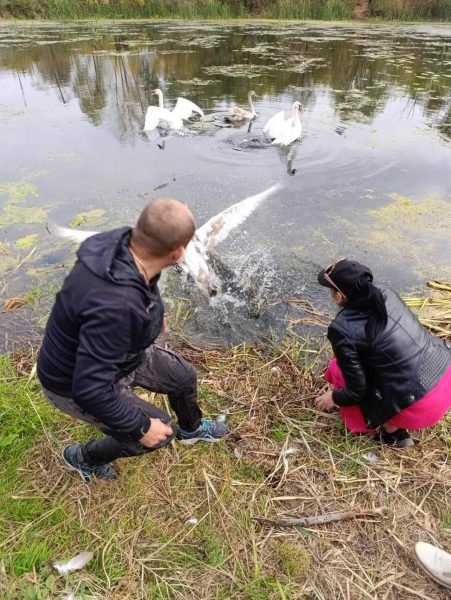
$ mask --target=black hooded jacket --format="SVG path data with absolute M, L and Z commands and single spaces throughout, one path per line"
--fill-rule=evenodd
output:
M 159 276 L 155 277 L 148 286 L 137 269 L 128 245 L 132 229 L 122 228 L 90 237 L 80 247 L 77 254 L 78 259 L 59 292 L 47 323 L 45 334 L 38 358 L 38 376 L 43 387 L 54 393 L 71 398 L 88 413 L 117 432 L 118 436 L 139 439 L 150 427 L 149 419 L 143 413 L 121 394 L 118 381 L 133 371 L 141 362 L 145 349 L 154 342 L 161 331 L 163 323 L 164 309 L 157 285 Z
M 359 404 L 367 426 L 374 428 L 381 425 L 405 408 L 415 403 L 436 385 L 451 365 L 451 351 L 446 345 L 444 341 L 434 337 L 423 327 L 415 316 L 394 291 L 387 288 L 382 290 L 388 316 L 387 326 L 373 341 L 368 339 L 365 329 L 369 316 L 368 310 L 346 307 L 339 311 L 328 330 L 328 335 L 347 387 L 333 390 L 334 403 L 342 406 Z

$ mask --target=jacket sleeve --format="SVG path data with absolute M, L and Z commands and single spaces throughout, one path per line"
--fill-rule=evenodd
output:
M 110 306 L 103 304 L 101 308 L 97 305 L 87 310 L 83 316 L 83 323 L 79 332 L 79 341 L 73 378 L 72 391 L 73 400 L 88 413 L 118 433 L 118 437 L 140 439 L 150 426 L 150 420 L 139 407 L 130 402 L 130 396 L 135 396 L 130 392 L 121 392 L 116 382 L 119 370 L 118 365 L 125 360 L 130 348 L 130 341 L 141 326 L 139 317 L 132 311 L 128 311 L 125 306 Z
M 367 377 L 362 363 L 356 348 L 353 342 L 335 328 L 329 326 L 328 337 L 332 345 L 334 353 L 337 359 L 338 365 L 342 373 L 347 387 L 333 390 L 333 399 L 334 403 L 340 406 L 346 406 L 358 404 L 364 399 L 367 389 Z

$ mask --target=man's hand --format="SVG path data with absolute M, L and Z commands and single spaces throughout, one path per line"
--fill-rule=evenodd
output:
M 331 390 L 319 396 L 315 399 L 315 406 L 321 410 L 330 410 L 334 407 L 336 406 L 333 400 L 332 394 Z
M 143 445 L 147 447 L 151 447 L 155 446 L 164 441 L 174 433 L 172 429 L 157 418 L 150 418 L 150 422 L 151 424 L 149 429 L 139 441 Z

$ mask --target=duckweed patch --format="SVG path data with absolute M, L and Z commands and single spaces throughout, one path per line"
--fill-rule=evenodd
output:
M 391 204 L 369 211 L 370 215 L 377 219 L 380 223 L 388 225 L 394 225 L 400 227 L 417 228 L 444 229 L 451 230 L 451 203 L 430 197 L 419 200 L 415 200 L 403 195 L 394 193 L 389 196 L 394 200 Z
M 31 248 L 35 245 L 38 239 L 38 234 L 31 234 L 20 238 L 16 240 L 15 245 L 14 243 L 15 248 L 22 250 Z
M 93 225 L 97 224 L 102 221 L 105 214 L 105 209 L 94 209 L 84 212 L 80 212 L 73 217 L 69 223 L 69 227 L 76 228 L 86 225 Z
M 0 214 L 0 226 L 5 226 L 26 224 L 41 223 L 45 220 L 50 207 L 34 206 L 29 206 L 39 194 L 37 188 L 34 184 L 27 181 L 20 181 L 18 182 L 8 182 L 0 183 L 0 200 L 3 200 L 2 205 L 2 211 Z

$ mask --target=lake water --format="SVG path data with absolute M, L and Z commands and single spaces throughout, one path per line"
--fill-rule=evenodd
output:
M 231 295 L 240 288 L 237 298 L 219 300 L 211 306 L 175 273 L 170 273 L 166 287 L 166 298 L 184 298 L 174 308 L 182 318 L 189 306 L 192 328 L 208 337 L 230 341 L 249 339 L 273 329 L 279 333 L 309 321 L 309 315 L 290 299 L 307 299 L 327 305 L 325 290 L 318 290 L 315 275 L 320 266 L 342 256 L 354 257 L 372 267 L 378 280 L 403 290 L 424 284 L 427 279 L 451 277 L 451 26 L 410 25 L 145 22 L 5 23 L 0 24 L 0 290 L 2 300 L 27 294 L 28 306 L 0 314 L 1 346 L 11 348 L 38 335 L 53 294 L 74 258 L 74 248 L 47 235 L 47 220 L 93 229 L 132 224 L 143 205 L 155 197 L 170 196 L 187 201 L 199 225 L 226 207 L 279 181 L 285 186 L 278 195 L 263 205 L 217 249 L 233 280 Z M 191 99 L 205 110 L 205 121 L 189 123 L 183 134 L 149 138 L 142 132 L 147 105 L 157 102 L 151 90 L 161 87 L 170 106 L 179 95 Z M 304 104 L 302 140 L 284 149 L 264 142 L 262 126 L 276 111 L 289 109 L 296 99 Z M 258 118 L 251 126 L 227 127 L 222 117 L 233 103 L 245 107 L 250 89 L 255 90 Z

